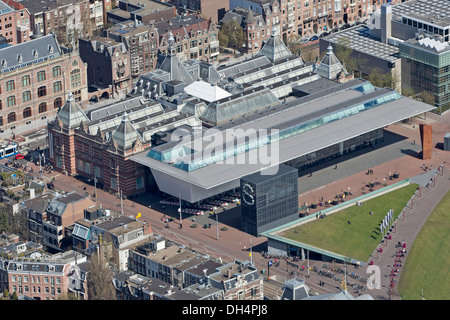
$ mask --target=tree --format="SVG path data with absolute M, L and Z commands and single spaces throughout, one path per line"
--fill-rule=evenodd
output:
M 91 255 L 88 261 L 87 287 L 88 297 L 89 300 L 116 300 L 116 292 L 112 282 L 112 272 L 107 263 L 102 253 L 96 253 Z
M 245 43 L 246 37 L 244 31 L 237 21 L 231 20 L 225 23 L 224 23 L 219 31 L 219 44 L 225 47 L 230 47 L 234 49 L 238 49 Z
M 301 36 L 298 34 L 291 34 L 287 39 L 286 45 L 291 52 L 292 54 L 300 56 L 302 52 L 301 47 Z
M 18 300 L 18 296 L 16 292 L 17 291 L 14 291 L 12 296 L 12 300 Z
M 416 95 L 413 89 L 410 87 L 406 85 L 403 85 L 401 91 L 402 95 L 410 98 L 415 98 L 415 94 Z
M 355 61 L 351 56 L 353 52 L 353 50 L 350 45 L 350 41 L 348 37 L 341 37 L 343 38 L 339 38 L 335 46 L 334 54 L 342 64 L 344 64 L 348 72 L 352 73 L 354 72 L 356 68 Z
M 4 298 L 8 298 L 9 296 L 9 292 L 7 288 L 4 288 L 3 296 Z
M 9 228 L 8 217 L 8 211 L 5 205 L 1 203 L 0 208 L 0 231 L 9 231 L 10 227 Z
M 434 106 L 436 102 L 435 95 L 432 93 L 428 91 L 423 91 L 418 94 L 418 95 L 423 102 L 430 105 Z

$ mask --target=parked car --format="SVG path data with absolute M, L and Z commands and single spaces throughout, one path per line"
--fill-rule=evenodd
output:
M 309 40 L 310 42 L 315 41 L 319 39 L 319 37 L 315 35 L 316 36 L 311 37 Z
M 26 157 L 22 154 L 16 154 L 15 159 L 16 160 L 23 159 Z
M 309 40 L 308 38 L 303 38 L 300 42 L 302 44 L 304 44 L 310 41 Z
M 321 37 L 325 37 L 329 35 L 329 33 L 328 32 L 324 32 L 319 36 Z

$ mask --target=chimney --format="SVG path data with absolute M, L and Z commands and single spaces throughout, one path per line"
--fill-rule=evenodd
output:
M 34 199 L 35 197 L 35 189 L 31 188 L 29 190 L 28 188 L 29 194 L 30 194 L 29 199 Z
M 210 286 L 210 279 L 207 274 L 207 270 L 209 270 L 205 268 L 204 270 L 203 268 L 203 273 L 204 281 L 205 285 Z
M 381 8 L 381 18 L 380 22 L 381 32 L 381 42 L 387 44 L 392 32 L 391 28 L 392 14 L 392 8 L 390 4 L 383 4 Z

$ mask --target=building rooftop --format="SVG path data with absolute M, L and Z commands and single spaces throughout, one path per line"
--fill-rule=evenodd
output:
M 389 62 L 394 62 L 399 59 L 398 52 L 398 48 L 394 46 L 380 42 L 379 40 L 371 36 L 370 29 L 366 26 L 362 25 L 358 25 L 341 31 L 336 33 L 333 33 L 326 37 L 324 39 L 334 44 L 339 44 L 339 39 L 345 39 L 348 43 L 349 47 L 356 51 L 364 52 L 366 54 L 379 58 L 383 59 Z
M 243 118 L 240 122 L 218 127 L 219 132 L 226 133 L 225 128 L 239 128 L 243 130 L 278 129 L 281 136 L 278 144 L 279 156 L 270 163 L 252 163 L 239 161 L 238 154 L 232 155 L 225 161 L 214 161 L 215 157 L 221 157 L 222 153 L 215 152 L 214 158 L 209 159 L 210 153 L 203 153 L 206 157 L 193 158 L 207 164 L 195 170 L 189 171 L 181 170 L 175 166 L 149 157 L 145 151 L 130 157 L 135 161 L 151 168 L 161 190 L 168 193 L 180 193 L 183 199 L 190 202 L 194 202 L 208 197 L 216 192 L 216 188 L 223 189 L 237 187 L 241 177 L 257 172 L 263 168 L 274 166 L 349 139 L 435 108 L 408 98 L 402 97 L 395 91 L 388 89 L 373 88 L 369 82 L 356 79 L 302 97 L 285 104 L 281 104 L 251 118 Z M 245 156 L 250 158 L 250 151 L 245 151 Z M 189 163 L 190 153 L 186 152 L 188 157 L 185 163 Z M 169 142 L 165 148 L 171 151 Z M 302 145 L 301 151 L 298 149 L 297 145 Z M 227 149 L 222 149 L 225 155 Z M 228 140 L 222 137 L 222 141 Z M 311 82 L 309 86 L 315 85 Z
M 60 48 L 56 40 L 56 38 L 53 34 L 49 34 L 40 38 L 10 46 L 4 47 L 0 49 L 0 74 L 15 71 L 15 70 L 27 67 L 32 64 L 42 63 L 58 57 L 62 55 Z
M 5 3 L 1 1 L 0 2 L 0 16 L 4 14 L 5 14 L 13 12 L 13 9 Z
M 432 24 L 444 28 L 450 28 L 450 5 L 448 0 L 409 0 L 392 6 L 392 14 L 400 19 L 403 17 L 409 18 L 429 24 Z
M 58 1 L 52 0 L 19 0 L 17 1 L 29 10 L 31 14 L 35 14 L 52 10 L 59 7 L 65 6 L 79 2 L 76 0 L 56 0 Z
M 147 0 L 128 0 L 124 1 L 121 1 L 131 4 L 142 8 L 134 10 L 130 11 L 136 14 L 143 15 L 149 14 L 160 11 L 170 8 L 173 8 L 173 6 L 167 3 L 157 1 Z

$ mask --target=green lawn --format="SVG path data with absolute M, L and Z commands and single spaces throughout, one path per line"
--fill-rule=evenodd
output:
M 365 201 L 365 205 L 361 206 L 355 205 L 329 215 L 324 219 L 315 219 L 312 221 L 285 231 L 281 236 L 324 249 L 346 256 L 363 261 L 368 261 L 370 256 L 376 248 L 382 238 L 379 225 L 389 210 L 393 208 L 394 216 L 394 220 L 400 213 L 416 190 L 418 186 L 417 184 L 411 184 L 375 198 Z M 374 214 L 372 215 L 368 214 L 371 210 Z
M 450 190 L 431 214 L 419 233 L 408 255 L 399 284 L 399 291 L 402 297 L 407 300 L 420 300 L 422 289 L 425 300 L 450 300 L 450 194 Z

